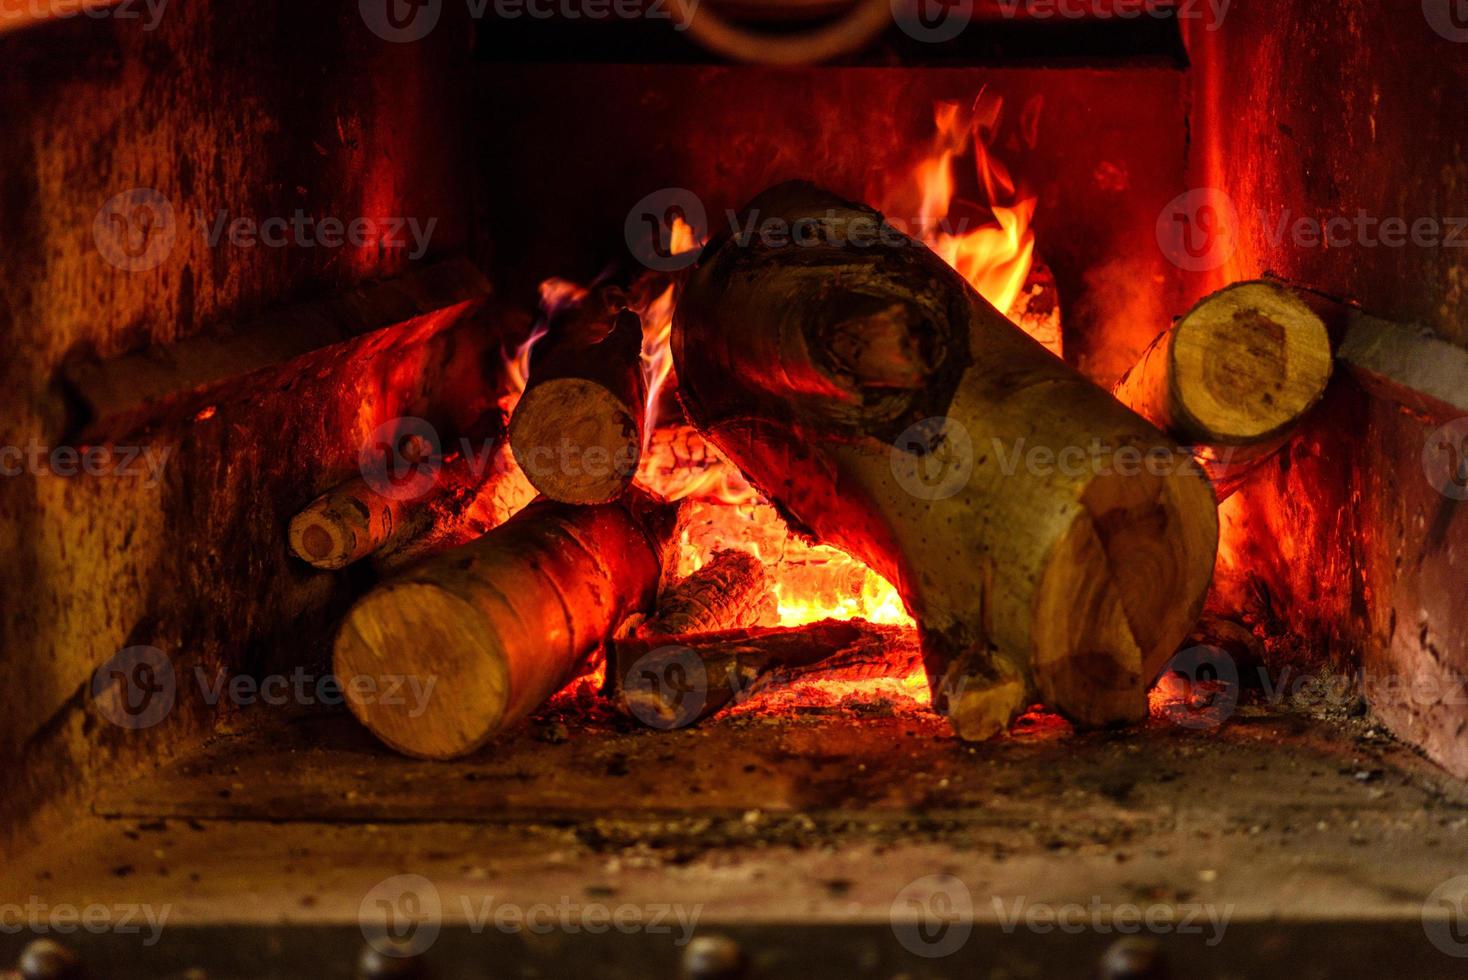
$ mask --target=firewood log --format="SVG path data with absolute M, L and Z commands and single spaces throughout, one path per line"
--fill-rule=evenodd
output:
M 703 567 L 665 592 L 659 599 L 655 617 L 641 627 L 639 632 L 645 635 L 669 635 L 701 633 L 751 626 L 763 617 L 775 613 L 774 598 L 763 563 L 747 552 L 724 550 L 714 553 Z
M 1113 390 L 1119 400 L 1178 440 L 1193 447 L 1215 485 L 1220 500 L 1230 495 L 1256 466 L 1286 444 L 1297 425 L 1322 396 L 1332 373 L 1333 357 L 1325 323 L 1300 296 L 1276 282 L 1256 281 L 1234 284 L 1202 300 L 1174 326 L 1160 335 Z
M 344 482 L 316 499 L 293 517 L 288 526 L 288 544 L 293 554 L 317 569 L 336 571 L 370 555 L 389 562 L 394 556 L 420 551 L 420 543 L 442 534 L 462 520 L 494 480 L 509 477 L 497 450 L 504 436 L 504 419 L 497 410 L 471 429 L 461 445 L 442 458 L 425 462 L 434 483 L 420 494 L 401 496 L 383 493 L 386 477 L 380 473 L 365 474 Z M 506 512 L 488 522 L 493 527 L 509 516 Z
M 983 739 L 1000 732 L 1034 695 L 1081 724 L 1099 725 L 1145 718 L 1147 686 L 1196 620 L 1210 580 L 1217 544 L 1217 514 L 1210 486 L 1182 448 L 1012 325 L 932 252 L 883 224 L 877 212 L 798 182 L 769 190 L 749 205 L 738 225 L 790 228 L 790 237 L 725 234 L 705 248 L 679 303 L 673 336 L 675 367 L 687 416 L 803 532 L 849 552 L 892 581 L 921 628 L 934 702 L 964 739 Z
M 915 657 L 902 657 L 901 627 L 880 627 L 861 621 L 828 620 L 797 627 L 761 627 L 682 635 L 646 635 L 614 641 L 613 697 L 624 712 L 653 728 L 672 729 L 694 724 L 770 685 L 838 675 L 844 679 L 905 675 L 918 664 Z
M 589 666 L 589 661 L 628 616 L 650 609 L 657 592 L 663 553 L 674 530 L 676 509 L 635 490 L 617 503 L 581 507 L 540 499 L 483 538 L 436 556 L 371 591 L 348 612 L 334 644 L 334 669 L 353 714 L 388 746 L 412 756 L 447 760 L 473 751 L 502 730 L 520 720 Z M 385 690 L 406 691 L 415 684 L 418 691 L 433 683 L 429 700 L 385 697 Z
M 527 387 L 511 419 L 510 440 L 514 455 L 531 483 L 545 496 L 562 502 L 590 504 L 611 501 L 625 492 L 636 472 L 642 449 L 646 388 L 640 360 L 642 333 L 639 316 L 615 304 L 620 295 L 611 290 L 595 290 L 568 312 L 553 318 L 548 335 L 534 350 Z

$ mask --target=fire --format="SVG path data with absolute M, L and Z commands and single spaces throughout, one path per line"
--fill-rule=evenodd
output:
M 1024 315 L 1022 302 L 1034 263 L 1035 239 L 1032 224 L 1038 200 L 1022 193 L 1007 167 L 991 150 L 1004 101 L 981 92 L 970 111 L 963 111 L 958 103 L 940 102 L 934 108 L 935 134 L 926 154 L 917 161 L 905 178 L 877 191 L 874 196 L 891 221 L 915 220 L 916 227 L 910 230 L 960 274 L 995 307 L 1059 355 L 1060 335 L 1054 325 L 1034 322 Z M 971 146 L 976 177 L 972 192 L 982 200 L 972 202 L 959 196 L 959 167 Z M 977 227 L 968 228 L 974 214 L 989 217 Z

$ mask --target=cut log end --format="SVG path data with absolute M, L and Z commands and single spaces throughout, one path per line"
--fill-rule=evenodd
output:
M 1264 282 L 1247 282 L 1230 287 L 1205 299 L 1177 325 L 1172 343 L 1172 397 L 1176 399 L 1183 421 L 1200 442 L 1228 445 L 1246 445 L 1268 438 L 1300 418 L 1321 396 L 1332 373 L 1332 355 L 1327 330 L 1322 320 L 1298 297 L 1280 285 Z
M 318 569 L 329 570 L 341 569 L 369 554 L 387 540 L 392 530 L 391 507 L 383 507 L 375 519 L 371 509 L 357 496 L 331 492 L 319 498 L 291 519 L 288 528 L 288 544 L 294 554 Z
M 632 481 L 641 454 L 641 434 L 634 407 L 600 384 L 580 378 L 559 378 L 534 386 L 526 392 L 511 423 L 510 436 L 515 458 L 534 487 L 550 499 L 567 503 L 591 504 L 608 502 L 621 496 Z
M 1140 721 L 1147 713 L 1146 693 L 1151 681 L 1196 621 L 1212 574 L 1218 517 L 1211 489 L 1200 473 L 1179 456 L 1179 471 L 1160 476 L 1151 474 L 1099 476 L 1086 490 L 1081 511 L 1052 551 L 1034 604 L 1035 681 L 1045 701 L 1082 725 L 1099 726 Z
M 509 670 L 503 650 L 494 642 L 496 631 L 474 605 L 432 583 L 406 582 L 375 590 L 352 609 L 342 627 L 334 649 L 334 671 L 351 712 L 384 743 L 407 756 L 430 759 L 451 759 L 477 749 L 499 730 L 509 697 Z

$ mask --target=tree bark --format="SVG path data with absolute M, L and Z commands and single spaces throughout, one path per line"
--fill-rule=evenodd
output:
M 752 201 L 740 224 L 780 219 L 791 232 L 790 243 L 726 234 L 706 247 L 679 304 L 673 339 L 676 369 L 689 419 L 802 530 L 861 559 L 893 582 L 921 628 L 934 702 L 965 739 L 996 735 L 1035 697 L 1087 726 L 1136 721 L 1146 716 L 1146 688 L 1197 618 L 1211 575 L 1217 544 L 1217 512 L 1208 482 L 1178 445 L 1017 329 L 929 250 L 882 224 L 879 214 L 804 184 L 786 184 Z
M 334 668 L 352 712 L 386 744 L 408 755 L 445 760 L 467 754 L 524 717 L 589 666 L 589 661 L 628 616 L 649 610 L 655 600 L 663 553 L 673 532 L 677 509 L 636 491 L 616 503 L 582 508 L 541 499 L 483 538 L 437 556 L 370 592 L 350 610 L 335 641 Z M 404 689 L 432 690 L 428 701 L 400 697 Z

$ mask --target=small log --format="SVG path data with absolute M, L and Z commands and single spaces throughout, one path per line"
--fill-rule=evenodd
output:
M 579 507 L 542 499 L 480 539 L 438 555 L 371 591 L 348 612 L 334 644 L 334 669 L 354 715 L 388 746 L 417 758 L 449 759 L 472 752 L 499 732 L 521 720 L 588 667 L 593 656 L 628 616 L 649 610 L 656 596 L 663 554 L 675 527 L 676 509 L 637 491 L 610 505 Z M 385 690 L 407 690 L 415 684 L 420 691 L 433 684 L 428 700 L 385 696 Z
M 758 238 L 740 243 L 728 232 L 706 246 L 679 302 L 673 336 L 675 367 L 687 416 L 801 531 L 859 558 L 894 584 L 922 631 L 934 704 L 968 740 L 994 736 L 1033 700 L 1042 700 L 1082 725 L 1144 720 L 1147 686 L 1196 620 L 1211 577 L 1217 545 L 1217 513 L 1210 487 L 1182 448 L 1015 327 L 929 249 L 881 226 L 879 213 L 798 182 L 771 189 L 750 204 L 745 220 L 780 219 L 801 233 L 787 245 Z M 852 345 L 850 324 L 876 321 L 873 345 Z M 1123 452 L 1139 466 L 1121 470 Z M 1163 465 L 1140 466 L 1149 454 Z
M 745 551 L 723 550 L 715 553 L 703 567 L 664 593 L 658 603 L 656 616 L 638 631 L 644 635 L 671 635 L 703 633 L 751 626 L 761 618 L 775 612 L 773 595 L 763 563 Z
M 647 389 L 641 367 L 642 328 L 639 316 L 624 308 L 613 308 L 620 297 L 613 290 L 598 290 L 553 319 L 547 335 L 534 350 L 528 384 L 510 422 L 510 441 L 516 459 L 532 484 L 548 498 L 568 503 L 603 503 L 619 497 L 631 483 L 641 457 Z
M 901 628 L 874 626 L 863 621 L 827 620 L 798 627 L 752 628 L 670 636 L 643 636 L 615 641 L 609 674 L 616 678 L 612 695 L 622 710 L 652 728 L 671 729 L 692 725 L 770 685 L 833 676 L 855 679 L 884 676 L 905 676 L 919 663 L 916 656 L 901 657 L 901 645 L 892 641 Z
M 339 570 L 372 554 L 385 561 L 402 552 L 419 552 L 418 543 L 442 534 L 465 518 L 490 482 L 506 474 L 494 467 L 505 430 L 502 416 L 496 411 L 465 438 L 463 447 L 440 460 L 424 461 L 436 469 L 433 486 L 420 495 L 404 498 L 378 492 L 384 478 L 379 474 L 359 476 L 323 494 L 291 519 L 288 529 L 288 545 L 295 556 L 321 570 Z M 494 527 L 510 515 L 506 514 L 489 524 Z
M 1333 361 L 1327 326 L 1306 301 L 1286 287 L 1266 280 L 1237 283 L 1203 299 L 1171 328 L 1159 336 L 1112 391 L 1119 400 L 1184 444 L 1192 446 L 1222 499 L 1230 495 L 1256 466 L 1286 444 L 1300 421 L 1321 398 L 1332 373 Z

